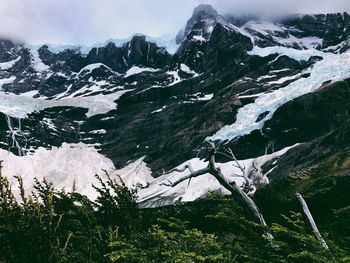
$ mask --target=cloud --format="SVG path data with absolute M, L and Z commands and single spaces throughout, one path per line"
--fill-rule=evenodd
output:
M 0 35 L 28 42 L 33 44 L 46 43 L 79 44 L 90 44 L 103 41 L 110 38 L 124 38 L 129 36 L 133 33 L 143 33 L 153 36 L 176 32 L 184 25 L 191 14 L 194 7 L 201 3 L 211 3 L 221 14 L 249 12 L 262 12 L 275 14 L 288 13 L 319 13 L 343 11 L 349 11 L 350 7 L 347 0 L 259 0 L 132 0 L 24 0 L 1 0 L 0 7 Z
M 212 1 L 207 1 L 215 5 L 221 13 L 228 13 L 251 12 L 255 12 L 276 15 L 288 13 L 307 13 L 311 14 L 324 13 L 330 13 L 339 12 L 350 11 L 350 6 L 348 0 L 281 0 L 233 0 L 229 1 L 223 0 L 214 0 Z

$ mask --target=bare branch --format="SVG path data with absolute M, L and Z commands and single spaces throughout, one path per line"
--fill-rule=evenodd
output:
M 172 182 L 169 180 L 170 185 L 167 186 L 169 186 L 173 187 L 188 179 L 191 179 L 210 172 L 209 168 L 204 168 L 197 171 L 191 173 L 186 176 L 183 177 L 179 179 L 174 182 Z M 164 184 L 163 182 L 163 185 L 167 185 L 168 184 Z
M 229 159 L 233 159 L 231 158 L 233 157 L 223 152 L 219 151 L 215 152 L 219 154 L 220 154 L 229 158 Z
M 169 180 L 166 181 L 168 182 L 164 182 L 159 185 L 162 186 L 167 186 L 172 187 L 173 186 L 171 181 Z
M 250 180 L 246 173 L 245 166 L 243 166 L 241 165 L 231 149 L 229 148 L 230 149 L 226 149 L 226 152 L 230 155 L 225 154 L 223 154 L 227 156 L 231 159 L 235 161 L 235 165 L 232 165 L 235 167 L 241 170 L 242 174 L 242 177 L 245 179 L 246 183 L 246 189 L 250 189 L 253 184 L 252 180 Z
M 169 174 L 173 172 L 180 172 L 180 173 L 185 171 L 185 170 L 190 168 L 189 166 L 191 165 L 187 164 L 181 168 L 175 168 L 163 173 L 163 175 L 165 175 Z
M 246 178 L 245 172 L 245 168 L 243 168 L 243 167 L 238 161 L 236 157 L 230 148 L 229 147 L 228 151 L 232 157 L 233 160 L 235 161 L 237 165 L 240 169 Z

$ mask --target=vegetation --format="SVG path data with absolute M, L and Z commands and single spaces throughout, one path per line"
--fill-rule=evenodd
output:
M 71 192 L 55 189 L 51 183 L 46 181 L 36 181 L 31 197 L 26 196 L 21 178 L 17 178 L 20 191 L 20 198 L 15 198 L 6 178 L 2 177 L 0 181 L 0 262 L 6 263 L 45 262 L 183 262 L 332 262 L 350 262 L 348 247 L 344 246 L 343 224 L 348 229 L 349 204 L 334 211 L 334 227 L 323 233 L 330 247 L 329 251 L 322 249 L 315 237 L 309 229 L 300 213 L 300 209 L 293 211 L 282 211 L 283 215 L 276 217 L 269 215 L 269 219 L 275 218 L 269 229 L 264 229 L 260 224 L 247 220 L 246 212 L 231 199 L 212 194 L 206 199 L 191 203 L 160 208 L 146 209 L 139 209 L 136 202 L 137 193 L 109 178 L 105 181 L 98 177 L 99 186 L 95 188 L 100 196 L 93 202 L 86 197 L 76 192 L 74 185 Z M 264 230 L 273 234 L 274 239 L 269 239 L 264 236 Z M 342 240 L 339 244 L 338 239 Z

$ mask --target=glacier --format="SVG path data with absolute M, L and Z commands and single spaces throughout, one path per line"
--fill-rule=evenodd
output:
M 297 60 L 307 60 L 313 56 L 319 56 L 324 59 L 315 63 L 310 69 L 306 69 L 303 73 L 309 73 L 310 77 L 298 79 L 288 85 L 271 92 L 263 93 L 255 99 L 254 103 L 250 103 L 239 109 L 236 118 L 236 122 L 230 125 L 223 126 L 221 129 L 211 136 L 207 137 L 206 140 L 211 141 L 228 141 L 248 134 L 255 130 L 261 129 L 266 121 L 272 118 L 273 114 L 279 107 L 288 102 L 303 95 L 315 91 L 321 87 L 323 83 L 330 80 L 333 82 L 340 81 L 350 77 L 350 51 L 340 54 L 327 53 L 313 49 L 305 50 L 300 50 L 289 48 L 276 46 L 274 47 L 268 47 L 264 48 L 254 47 L 250 53 L 251 55 L 266 56 L 273 54 L 285 55 Z M 259 115 L 265 112 L 270 112 L 265 118 L 257 122 Z

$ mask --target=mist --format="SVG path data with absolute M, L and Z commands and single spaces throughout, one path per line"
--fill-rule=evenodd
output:
M 222 14 L 262 13 L 266 15 L 280 15 L 294 13 L 324 13 L 349 11 L 349 0 L 283 0 L 188 0 L 184 1 L 174 0 L 136 0 L 132 1 L 126 0 L 43 0 L 1 0 L 0 7 L 0 36 L 33 44 L 53 43 L 58 44 L 82 44 L 87 45 L 113 38 L 125 38 L 134 33 L 143 33 L 155 37 L 166 34 L 174 34 L 185 25 L 186 21 L 190 17 L 194 7 L 202 3 L 211 4 Z

